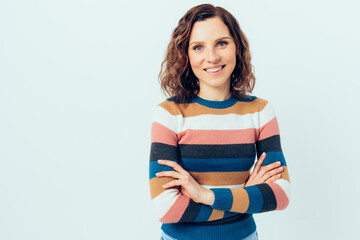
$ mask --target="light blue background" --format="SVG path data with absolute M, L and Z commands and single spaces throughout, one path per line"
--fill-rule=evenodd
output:
M 165 99 L 160 90 L 157 78 L 171 32 L 188 9 L 205 1 L 146 1 L 76 0 L 38 1 L 2 0 L 0 4 L 0 240 L 159 239 L 160 228 L 150 196 L 148 181 L 148 163 L 150 147 L 150 130 L 154 106 Z M 267 240 L 278 239 L 354 239 L 358 233 L 359 195 L 359 156 L 356 151 L 359 144 L 359 75 L 360 35 L 358 29 L 359 18 L 357 1 L 209 1 L 227 9 L 236 17 L 249 40 L 257 81 L 253 95 L 267 99 L 273 103 L 279 121 L 283 151 L 287 161 L 292 185 L 292 199 L 286 211 L 271 212 L 255 215 L 260 239 Z

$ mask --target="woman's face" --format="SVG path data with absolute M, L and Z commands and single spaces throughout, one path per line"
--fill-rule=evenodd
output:
M 199 80 L 200 89 L 219 88 L 229 90 L 230 88 L 230 77 L 235 67 L 236 61 L 236 45 L 227 27 L 219 17 L 214 17 L 201 21 L 195 22 L 190 35 L 188 54 L 191 67 L 195 75 Z

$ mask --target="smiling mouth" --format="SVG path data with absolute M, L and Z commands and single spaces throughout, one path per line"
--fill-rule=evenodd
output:
M 212 73 L 217 72 L 224 68 L 226 66 L 224 65 L 214 68 L 208 68 L 204 69 L 204 71 Z

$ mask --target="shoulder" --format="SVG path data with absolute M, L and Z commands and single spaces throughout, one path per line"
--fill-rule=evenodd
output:
M 269 100 L 261 97 L 257 97 L 255 101 L 255 102 L 259 109 L 259 111 L 262 111 L 265 107 L 266 106 L 269 104 Z
M 181 112 L 179 108 L 178 103 L 171 98 L 167 98 L 167 99 L 163 101 L 158 104 L 157 104 L 156 108 L 159 109 L 159 108 L 165 110 L 170 114 L 174 116 L 181 114 Z
M 153 116 L 153 122 L 155 122 L 162 125 L 176 133 L 177 133 L 178 120 L 179 110 L 175 103 L 167 99 L 159 103 L 154 107 Z
M 274 117 L 276 115 L 275 110 L 271 101 L 268 99 L 257 97 L 256 102 L 258 109 L 261 115 L 268 115 L 270 117 Z
M 266 99 L 258 96 L 252 95 L 247 95 L 246 97 L 242 97 L 238 95 L 236 97 L 243 108 L 245 106 L 251 110 L 248 111 L 254 112 L 258 111 L 262 111 L 268 104 L 269 106 L 269 100 Z
M 175 102 L 170 99 L 167 99 L 157 104 L 154 108 L 153 116 L 153 120 L 159 122 L 165 122 L 163 121 L 170 123 L 171 121 L 171 125 L 177 124 L 177 119 L 181 112 L 176 102 Z

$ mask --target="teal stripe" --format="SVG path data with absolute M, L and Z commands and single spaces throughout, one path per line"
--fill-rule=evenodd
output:
M 279 161 L 281 162 L 281 165 L 286 166 L 287 166 L 284 155 L 282 151 L 274 151 L 272 152 L 266 152 L 266 156 L 261 166 L 265 166 L 272 163 Z
M 246 212 L 247 213 L 259 213 L 262 211 L 263 207 L 263 197 L 261 192 L 257 186 L 255 185 L 247 187 L 243 188 L 247 191 L 249 198 L 249 206 Z

